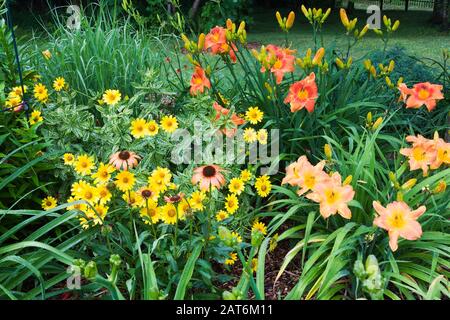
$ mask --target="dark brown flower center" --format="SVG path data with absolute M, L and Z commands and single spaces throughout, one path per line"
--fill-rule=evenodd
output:
M 151 197 L 152 195 L 152 191 L 147 189 L 143 189 L 141 193 L 142 197 L 146 198 L 146 199 Z
M 214 168 L 216 167 L 210 166 L 205 166 L 203 169 L 203 176 L 208 178 L 212 177 L 216 175 L 216 171 L 218 171 Z
M 173 196 L 172 196 L 168 199 L 170 199 L 170 202 L 179 202 L 181 200 L 181 196 L 179 195 L 175 195 Z
M 131 155 L 130 152 L 126 151 L 121 151 L 118 156 L 119 156 L 120 159 L 126 161 L 124 160 L 128 160 L 129 159 Z

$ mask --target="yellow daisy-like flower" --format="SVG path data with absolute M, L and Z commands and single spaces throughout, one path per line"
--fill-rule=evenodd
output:
M 170 184 L 172 177 L 172 175 L 169 169 L 168 168 L 158 167 L 152 171 L 151 178 L 155 181 L 161 182 L 165 185 L 167 186 Z
M 78 197 L 78 196 L 86 185 L 88 185 L 88 183 L 83 180 L 79 180 L 79 181 L 73 183 L 71 187 L 71 195 L 78 199 L 81 197 Z
M 96 224 L 102 225 L 105 218 L 107 214 L 109 207 L 98 204 L 96 204 L 95 206 L 94 204 L 94 209 L 90 208 L 87 210 L 92 210 L 92 219 L 94 223 L 94 225 L 98 225 Z
M 97 191 L 99 198 L 99 202 L 100 204 L 104 204 L 108 203 L 111 199 L 112 198 L 112 194 L 111 193 L 106 185 L 98 185 L 97 187 Z
M 228 186 L 230 192 L 234 194 L 240 195 L 243 192 L 244 188 L 244 181 L 239 178 L 232 178 Z
M 252 143 L 256 141 L 257 139 L 257 135 L 256 131 L 252 128 L 247 128 L 245 129 L 244 130 L 243 137 L 244 141 L 248 143 Z
M 92 204 L 97 202 L 99 199 L 98 191 L 97 188 L 89 184 L 85 184 L 82 189 L 76 196 L 76 197 L 80 199 L 85 200 Z
M 224 220 L 228 218 L 229 216 L 229 214 L 224 210 L 220 210 L 216 215 L 216 217 L 215 215 L 217 221 L 219 221 L 219 222 Z
M 92 173 L 92 169 L 95 167 L 94 158 L 85 154 L 77 157 L 74 163 L 74 167 L 76 172 L 82 176 L 89 175 Z
M 206 197 L 206 193 L 202 191 L 196 191 L 192 193 L 190 198 L 189 201 L 190 204 L 192 209 L 195 211 L 202 211 L 204 208 L 203 201 L 204 201 Z
M 164 181 L 151 176 L 148 178 L 148 182 L 150 189 L 154 192 L 159 196 L 159 194 L 163 193 L 168 190 L 168 185 L 165 184 Z
M 148 129 L 146 120 L 141 118 L 140 118 L 133 120 L 131 123 L 130 131 L 134 138 L 139 139 L 137 138 L 142 138 L 147 135 L 148 135 Z
M 252 173 L 247 169 L 246 169 L 242 171 L 240 175 L 240 179 L 245 182 L 250 181 L 252 177 Z
M 264 235 L 268 234 L 267 233 L 267 228 L 265 224 L 261 222 L 257 221 L 255 221 L 252 227 L 252 232 L 260 232 Z
M 125 192 L 122 196 L 122 197 L 127 203 L 129 205 L 134 208 L 144 207 L 142 206 L 145 205 L 145 200 L 136 192 Z
M 267 197 L 269 194 L 271 190 L 272 186 L 268 176 L 267 175 L 263 175 L 263 176 L 258 177 L 255 182 L 255 187 L 259 196 L 263 197 Z
M 41 204 L 43 209 L 46 210 L 46 211 L 56 207 L 57 205 L 57 201 L 54 197 L 50 196 L 48 196 L 42 200 L 42 204 Z
M 229 194 L 225 199 L 225 209 L 226 209 L 228 213 L 232 214 L 239 208 L 239 204 L 238 199 L 235 194 Z
M 165 132 L 171 133 L 175 131 L 178 127 L 178 122 L 176 118 L 174 116 L 170 115 L 168 116 L 166 116 L 162 117 L 161 122 L 161 126 Z
M 193 210 L 188 200 L 184 198 L 178 203 L 178 212 L 180 217 L 179 218 L 183 220 L 185 219 L 185 217 L 193 212 Z
M 30 125 L 33 125 L 39 122 L 43 121 L 43 117 L 41 116 L 41 112 L 37 110 L 34 110 L 31 114 L 29 120 Z
M 162 207 L 161 210 L 161 220 L 165 222 L 163 223 L 170 224 L 175 224 L 177 220 L 177 210 L 175 206 L 171 203 L 168 203 Z
M 94 178 L 94 183 L 97 184 L 104 184 L 106 183 L 110 180 L 111 176 L 111 172 L 112 174 L 115 170 L 115 169 L 112 165 L 108 164 L 100 163 L 99 167 L 96 173 L 92 174 L 92 178 Z
M 232 232 L 231 235 L 235 242 L 237 243 L 241 243 L 242 241 L 242 237 L 236 232 Z
M 41 83 L 39 83 L 34 86 L 34 96 L 39 102 L 43 102 L 43 103 L 47 102 L 48 98 L 48 91 L 46 87 Z
M 246 120 L 250 122 L 252 124 L 256 124 L 262 121 L 264 114 L 258 107 L 250 107 L 246 112 L 245 116 Z
M 63 156 L 64 164 L 67 165 L 73 165 L 75 161 L 75 156 L 71 153 L 65 153 Z
M 251 262 L 251 270 L 254 272 L 256 272 L 258 264 L 258 260 L 257 258 L 253 258 Z
M 152 120 L 149 120 L 146 125 L 148 133 L 150 136 L 154 136 L 158 133 L 159 129 L 159 127 L 156 121 Z
M 59 77 L 54 80 L 53 85 L 54 90 L 58 92 L 62 90 L 66 86 L 66 82 L 64 78 L 63 77 Z
M 234 264 L 237 260 L 237 253 L 232 252 L 229 254 L 229 258 L 225 260 L 225 264 L 228 265 L 234 265 Z
M 85 211 L 86 209 L 86 204 L 80 203 L 81 204 L 76 204 L 68 206 L 66 209 L 67 210 L 75 210 Z M 73 196 L 67 199 L 67 203 L 69 204 L 73 202 L 80 201 Z
M 115 90 L 109 89 L 107 90 L 106 90 L 102 97 L 103 102 L 107 104 L 108 105 L 114 105 L 121 101 L 121 94 L 119 90 Z
M 259 143 L 263 145 L 267 144 L 268 134 L 267 130 L 265 129 L 259 129 L 257 133 L 257 139 Z
M 135 183 L 135 178 L 134 174 L 128 171 L 121 171 L 116 177 L 115 183 L 117 187 L 120 191 L 124 192 L 128 191 L 132 189 Z
M 22 88 L 21 86 L 17 86 L 12 88 L 11 93 L 13 93 L 17 96 L 23 96 Z M 24 88 L 23 88 L 25 93 L 26 93 L 28 88 L 25 84 Z
M 157 204 L 157 202 L 150 200 L 147 205 L 140 210 L 140 215 L 146 224 L 153 224 L 157 223 L 160 219 L 161 217 L 160 213 L 160 209 Z

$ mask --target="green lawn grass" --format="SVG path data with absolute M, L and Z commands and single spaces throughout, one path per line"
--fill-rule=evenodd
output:
M 428 21 L 431 12 L 418 12 L 388 11 L 383 13 L 393 20 L 399 19 L 401 23 L 399 29 L 393 35 L 388 46 L 398 45 L 406 48 L 408 53 L 419 58 L 424 57 L 438 59 L 442 56 L 442 49 L 446 48 L 450 50 L 450 35 L 431 25 Z M 267 44 L 271 43 L 278 44 L 284 44 L 285 34 L 279 28 L 275 16 L 275 9 L 255 9 L 254 16 L 254 23 L 251 27 L 248 33 L 248 40 Z M 289 34 L 289 38 L 292 48 L 299 49 L 299 53 L 303 55 L 307 48 L 313 47 L 313 35 L 311 27 L 301 12 L 297 10 L 295 23 Z M 332 47 L 335 45 L 342 48 L 346 48 L 346 38 L 344 32 L 344 28 L 341 23 L 339 18 L 338 9 L 334 9 L 323 27 L 323 35 L 325 47 Z M 369 31 L 361 42 L 354 47 L 352 54 L 358 59 L 374 49 L 382 49 L 383 43 L 379 37 L 374 33 Z M 358 17 L 358 24 L 360 30 L 365 23 L 368 16 L 364 11 L 358 11 L 354 14 L 348 16 L 351 18 Z M 288 12 L 279 10 L 283 16 L 287 16 Z

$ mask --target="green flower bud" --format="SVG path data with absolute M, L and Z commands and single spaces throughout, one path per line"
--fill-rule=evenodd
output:
M 88 279 L 94 279 L 96 276 L 98 272 L 96 264 L 94 261 L 89 261 L 91 262 L 87 263 L 84 269 L 84 277 Z

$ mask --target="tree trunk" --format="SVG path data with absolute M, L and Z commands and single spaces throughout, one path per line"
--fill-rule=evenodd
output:
M 195 0 L 192 6 L 190 11 L 189 16 L 191 18 L 195 17 L 200 7 L 201 1 L 202 0 Z
M 449 27 L 449 0 L 442 0 L 442 21 L 442 28 L 444 31 L 448 31 Z

